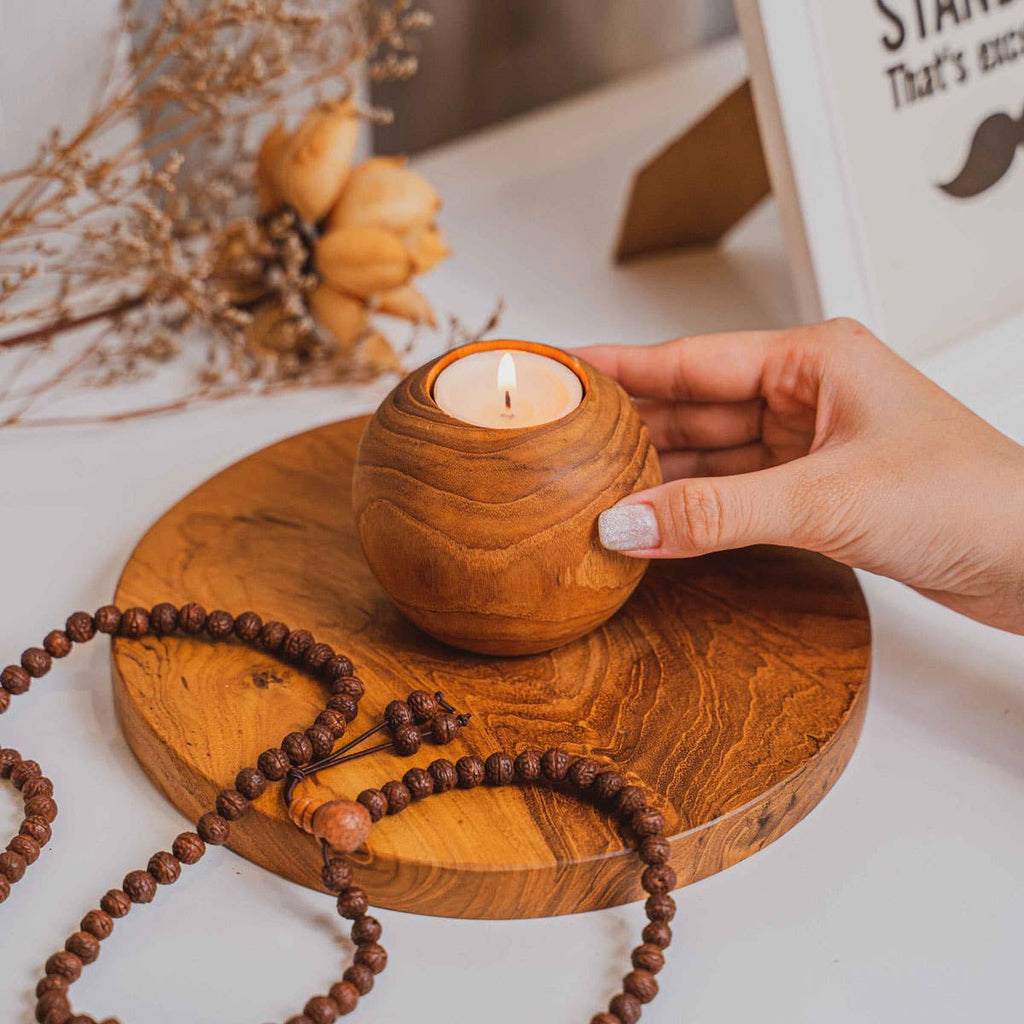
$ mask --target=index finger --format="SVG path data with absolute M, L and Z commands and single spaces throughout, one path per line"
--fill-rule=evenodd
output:
M 635 397 L 681 401 L 742 401 L 760 396 L 763 372 L 770 345 L 786 332 L 779 331 L 751 331 L 686 337 L 651 346 L 596 346 L 572 350 L 573 354 L 590 363 L 619 382 L 627 392 Z

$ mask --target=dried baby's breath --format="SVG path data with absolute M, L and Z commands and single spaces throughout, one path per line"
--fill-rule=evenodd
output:
M 39 399 L 83 385 L 107 386 L 135 379 L 178 357 L 185 345 L 207 345 L 194 390 L 160 408 L 101 418 L 121 418 L 250 391 L 335 382 L 373 372 L 365 363 L 342 359 L 308 316 L 305 298 L 316 283 L 309 269 L 309 244 L 293 215 L 285 210 L 259 220 L 254 213 L 251 125 L 295 97 L 309 102 L 351 96 L 359 65 L 374 79 L 406 79 L 416 71 L 415 36 L 430 25 L 430 17 L 406 0 L 167 0 L 153 17 L 141 17 L 136 0 L 125 0 L 119 29 L 135 41 L 126 61 L 110 59 L 99 102 L 72 136 L 53 129 L 28 165 L 0 176 L 0 399 L 0 426 L 44 422 L 35 412 Z M 253 342 L 252 314 L 270 296 L 289 316 L 279 343 L 269 347 Z M 98 323 L 99 334 L 75 332 L 66 352 L 55 352 L 55 336 Z M 54 368 L 29 384 L 34 356 L 54 362 Z M 362 116 L 385 121 L 389 112 L 369 109 Z

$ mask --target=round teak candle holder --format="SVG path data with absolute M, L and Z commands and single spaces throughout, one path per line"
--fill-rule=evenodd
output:
M 645 426 L 624 389 L 595 368 L 559 350 L 530 342 L 501 340 L 473 343 L 456 349 L 414 371 L 392 391 L 369 422 L 360 444 L 353 479 L 353 502 L 357 531 L 368 563 L 379 582 L 407 617 L 430 635 L 456 647 L 483 654 L 508 656 L 543 652 L 576 639 L 603 623 L 628 599 L 648 564 L 604 549 L 598 540 L 597 521 L 600 513 L 631 492 L 661 483 L 659 463 Z M 559 418 L 535 426 L 501 429 L 472 425 L 442 411 L 432 397 L 434 383 L 445 368 L 466 355 L 493 350 L 538 353 L 568 367 L 581 379 L 582 399 L 576 407 Z

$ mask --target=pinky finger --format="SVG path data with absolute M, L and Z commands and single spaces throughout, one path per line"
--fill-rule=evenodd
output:
M 659 453 L 663 479 L 667 481 L 692 477 L 709 477 L 737 475 L 769 468 L 778 464 L 779 460 L 762 443 L 754 443 L 726 449 L 712 450 L 679 450 Z

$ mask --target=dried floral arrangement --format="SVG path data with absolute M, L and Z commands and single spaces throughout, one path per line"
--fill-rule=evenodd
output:
M 440 201 L 428 184 L 396 160 L 373 160 L 351 167 L 359 123 L 389 121 L 389 112 L 356 104 L 355 75 L 363 68 L 372 80 L 407 79 L 416 72 L 415 38 L 431 21 L 408 0 L 166 0 L 154 18 L 140 19 L 136 0 L 123 0 L 118 38 L 135 42 L 121 60 L 110 54 L 99 98 L 84 124 L 69 138 L 54 130 L 28 166 L 0 175 L 0 426 L 77 422 L 84 418 L 39 415 L 37 402 L 81 387 L 119 384 L 146 375 L 188 349 L 201 351 L 184 393 L 168 402 L 87 419 L 119 420 L 227 397 L 363 379 L 398 367 L 398 356 L 370 319 L 377 312 L 431 324 L 434 314 L 410 280 L 447 254 L 433 219 Z M 251 139 L 260 122 L 305 99 L 311 110 L 292 133 L 280 121 L 272 127 L 254 159 Z

